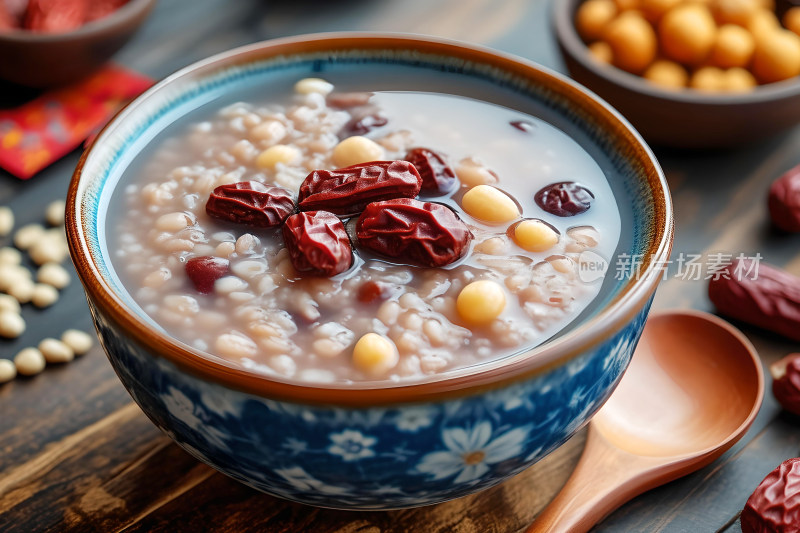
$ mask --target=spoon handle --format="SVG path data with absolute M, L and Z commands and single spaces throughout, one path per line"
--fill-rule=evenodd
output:
M 630 454 L 612 446 L 590 425 L 586 445 L 578 465 L 560 492 L 538 516 L 532 525 L 527 529 L 527 533 L 586 533 L 597 523 L 614 510 L 638 494 L 659 484 L 652 474 L 654 463 L 651 459 Z

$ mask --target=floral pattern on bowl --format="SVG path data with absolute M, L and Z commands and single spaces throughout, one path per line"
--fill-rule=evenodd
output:
M 276 496 L 313 505 L 350 509 L 388 509 L 424 505 L 446 500 L 490 487 L 525 469 L 558 447 L 588 421 L 610 394 L 630 360 L 646 317 L 648 305 L 624 328 L 600 347 L 561 366 L 508 387 L 435 403 L 359 409 L 305 405 L 271 400 L 231 389 L 193 377 L 121 334 L 94 308 L 97 328 L 116 372 L 137 403 L 156 425 L 193 456 L 250 486 Z

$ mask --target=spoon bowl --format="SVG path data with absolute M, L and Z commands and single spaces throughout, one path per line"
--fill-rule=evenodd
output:
M 694 471 L 714 461 L 743 436 L 759 412 L 764 392 L 764 380 L 760 360 L 754 347 L 741 332 L 717 316 L 697 311 L 677 310 L 651 314 L 630 365 L 616 390 L 590 423 L 586 446 L 577 467 L 560 493 L 541 513 L 528 532 L 584 532 L 634 496 Z

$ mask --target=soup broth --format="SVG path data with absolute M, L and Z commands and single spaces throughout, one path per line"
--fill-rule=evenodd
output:
M 620 213 L 601 166 L 573 138 L 541 118 L 483 100 L 438 92 L 392 91 L 373 84 L 365 94 L 357 84 L 333 77 L 334 85 L 321 80 L 301 80 L 292 91 L 281 85 L 211 111 L 203 109 L 152 142 L 123 175 L 109 209 L 107 233 L 113 268 L 142 310 L 173 337 L 208 354 L 261 373 L 304 382 L 412 381 L 495 359 L 535 347 L 570 325 L 599 294 L 603 279 L 582 280 L 577 266 L 586 253 L 609 260 L 620 242 Z M 209 216 L 206 205 L 216 188 L 247 181 L 285 188 L 296 201 L 302 183 L 312 171 L 336 169 L 354 163 L 401 160 L 419 146 L 441 155 L 456 177 L 452 188 L 442 191 L 421 190 L 418 201 L 444 204 L 465 224 L 472 236 L 463 254 L 441 267 L 420 266 L 402 256 L 391 258 L 358 243 L 358 213 L 339 217 L 351 239 L 352 256 L 345 271 L 331 276 L 299 270 L 284 241 L 281 226 L 258 228 Z M 541 190 L 564 181 L 577 183 L 589 209 L 564 216 L 536 199 Z M 187 264 L 198 258 L 215 258 L 225 271 L 213 276 L 206 294 L 187 274 Z M 494 196 L 484 197 L 487 186 L 516 209 L 512 217 L 494 221 L 485 209 Z M 349 138 L 352 150 L 336 147 Z

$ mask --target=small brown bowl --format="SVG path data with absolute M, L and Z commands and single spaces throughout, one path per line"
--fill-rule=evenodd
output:
M 800 78 L 761 86 L 748 93 L 728 94 L 710 94 L 689 89 L 671 90 L 660 88 L 635 75 L 597 61 L 590 56 L 587 47 L 579 36 L 574 25 L 575 12 L 583 0 L 559 0 L 553 3 L 553 21 L 558 44 L 571 77 L 592 90 L 619 110 L 651 144 L 683 148 L 718 148 L 731 147 L 757 141 L 784 131 L 800 122 Z
M 62 33 L 42 33 L 23 30 L 0 31 L 0 79 L 24 86 L 41 88 L 65 84 L 82 78 L 101 66 L 129 40 L 144 21 L 157 0 L 131 0 L 116 11 L 105 17 L 88 23 L 75 30 Z

